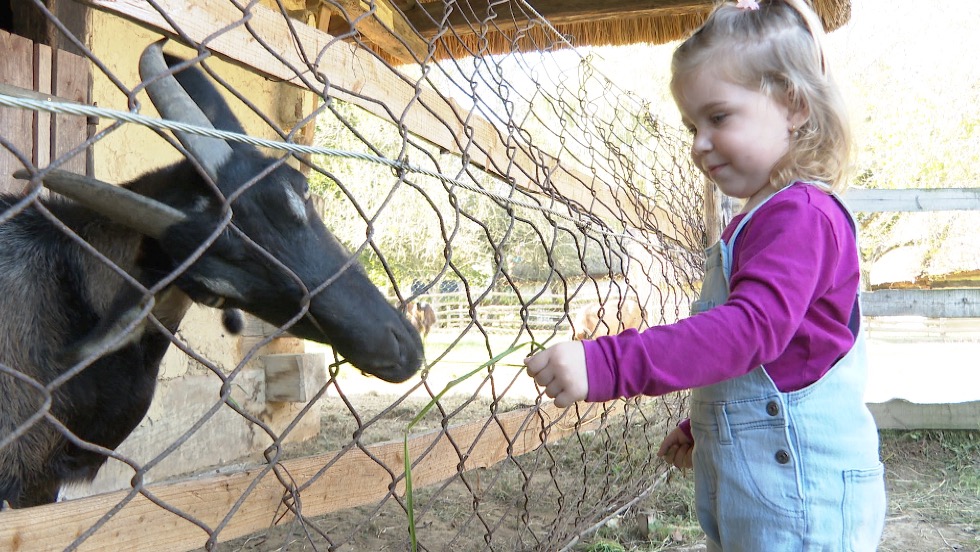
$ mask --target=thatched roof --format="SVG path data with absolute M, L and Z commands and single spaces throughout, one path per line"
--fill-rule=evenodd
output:
M 604 0 L 588 2 L 573 0 L 534 0 L 527 3 L 521 2 L 494 3 L 490 0 L 463 0 L 449 4 L 441 0 L 393 0 L 389 6 L 394 17 L 391 26 L 404 38 L 410 32 L 427 43 L 435 37 L 438 47 L 436 59 L 474 55 L 492 54 L 586 46 L 623 45 L 639 43 L 659 44 L 683 38 L 702 22 L 718 0 Z M 851 0 L 810 0 L 828 31 L 836 30 L 850 19 Z M 564 43 L 545 25 L 550 25 L 569 41 Z M 390 50 L 376 41 L 381 50 Z M 411 45 L 411 39 L 398 42 Z M 386 0 L 377 0 L 379 5 Z

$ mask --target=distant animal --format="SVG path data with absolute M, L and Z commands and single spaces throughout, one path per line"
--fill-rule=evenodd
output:
M 45 185 L 74 197 L 74 201 L 55 197 L 22 207 L 19 196 L 0 195 L 0 504 L 25 507 L 54 502 L 63 484 L 93 479 L 108 456 L 142 420 L 153 398 L 160 362 L 191 302 L 226 309 L 225 325 L 241 325 L 235 309 L 242 309 L 301 338 L 329 344 L 361 371 L 397 383 L 414 375 L 423 361 L 420 333 L 388 302 L 343 245 L 326 229 L 310 201 L 310 189 L 302 174 L 251 146 L 178 132 L 178 139 L 199 165 L 188 160 L 145 174 L 120 187 L 55 171 L 42 174 Z M 243 128 L 213 84 L 201 71 L 162 53 L 161 42 L 145 49 L 139 66 L 153 104 L 168 119 L 243 133 Z M 123 271 L 116 270 L 81 244 L 81 239 Z M 44 210 L 51 213 L 79 238 L 61 229 Z M 92 192 L 73 191 L 78 185 Z
M 427 302 L 408 302 L 405 307 L 405 313 L 409 321 L 418 331 L 423 339 L 425 339 L 437 320 L 435 311 L 431 304 Z
M 636 300 L 630 299 L 624 299 L 621 304 L 611 299 L 604 303 L 594 302 L 581 307 L 576 313 L 573 323 L 574 334 L 573 339 L 577 340 L 590 339 L 601 336 L 617 334 L 629 328 L 638 329 L 644 322 L 644 312 Z

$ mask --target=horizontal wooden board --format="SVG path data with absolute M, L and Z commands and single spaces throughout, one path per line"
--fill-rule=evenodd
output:
M 879 429 L 895 429 L 902 430 L 925 429 L 968 430 L 980 430 L 980 401 L 946 404 L 920 404 L 898 399 L 885 402 L 867 404 L 875 419 Z
M 862 293 L 861 298 L 862 312 L 863 316 L 921 316 L 929 318 L 980 318 L 980 289 L 940 289 L 922 290 L 903 289 L 899 290 L 880 290 Z
M 267 465 L 235 473 L 170 483 L 150 484 L 145 490 L 146 496 L 130 491 L 120 491 L 38 507 L 0 512 L 0 550 L 62 550 L 106 516 L 107 521 L 78 546 L 78 550 L 130 550 L 171 552 L 200 549 L 209 536 L 203 527 L 213 530 L 224 523 L 218 539 L 225 541 L 268 528 L 272 513 L 282 510 L 282 501 L 290 499 L 278 477 L 285 477 L 301 491 L 303 514 L 310 517 L 380 501 L 393 492 L 403 495 L 404 441 L 394 441 L 279 462 L 274 473 Z M 495 465 L 502 460 L 531 452 L 546 442 L 555 442 L 578 432 L 594 431 L 623 411 L 613 402 L 600 404 L 581 403 L 568 409 L 558 409 L 551 403 L 500 414 L 495 417 L 417 435 L 408 440 L 408 450 L 413 461 L 411 474 L 415 489 L 438 483 L 463 471 Z M 181 511 L 182 517 L 169 510 Z
M 844 201 L 853 212 L 913 212 L 938 211 L 980 210 L 980 188 L 909 189 L 867 189 L 851 188 L 843 196 Z

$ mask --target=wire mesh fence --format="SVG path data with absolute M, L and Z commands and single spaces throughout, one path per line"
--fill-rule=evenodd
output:
M 44 32 L 30 39 L 0 31 L 8 53 L 0 96 L 0 166 L 6 195 L 0 201 L 0 286 L 4 301 L 0 337 L 0 491 L 9 508 L 0 513 L 0 547 L 260 550 L 554 550 L 570 548 L 659 486 L 667 469 L 654 455 L 662 437 L 683 413 L 684 395 L 555 408 L 523 373 L 521 359 L 541 345 L 667 323 L 685 316 L 699 279 L 705 234 L 703 184 L 689 163 L 685 133 L 659 120 L 656 107 L 615 86 L 526 3 L 517 1 L 481 8 L 451 2 L 469 30 L 465 37 L 446 20 L 424 40 L 386 3 L 86 0 L 84 19 L 64 20 L 66 5 L 29 0 L 30 14 Z M 138 197 L 109 195 L 107 211 L 90 198 L 104 194 L 96 179 L 112 182 L 162 204 L 145 211 Z M 84 175 L 95 191 L 71 191 L 59 170 Z M 165 107 L 183 89 L 191 102 Z M 478 46 L 492 35 L 496 54 Z

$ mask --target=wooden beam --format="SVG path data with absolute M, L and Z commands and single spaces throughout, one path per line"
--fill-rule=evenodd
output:
M 295 11 L 302 11 L 307 9 L 307 0 L 281 0 L 283 6 L 286 10 Z M 269 4 L 275 2 L 272 0 Z
M 881 290 L 861 293 L 862 316 L 921 316 L 929 318 L 980 318 L 980 289 L 935 289 L 927 290 L 902 289 L 898 290 Z
M 660 238 L 682 245 L 700 242 L 696 228 L 675 225 L 676 217 L 651 203 L 634 201 L 623 189 L 612 189 L 592 176 L 560 163 L 548 153 L 511 144 L 496 126 L 421 83 L 418 88 L 367 50 L 356 49 L 317 29 L 304 25 L 295 25 L 296 37 L 290 33 L 279 12 L 257 5 L 249 9 L 249 26 L 231 24 L 244 18 L 241 10 L 226 1 L 157 0 L 160 6 L 183 32 L 196 41 L 205 41 L 211 50 L 225 57 L 282 80 L 314 90 L 323 88 L 319 83 L 302 81 L 299 76 L 319 72 L 328 77 L 330 85 L 325 94 L 356 104 L 386 120 L 394 113 L 408 131 L 449 152 L 464 156 L 467 162 L 495 174 L 523 189 L 549 196 L 560 195 L 576 203 L 617 230 L 625 226 L 647 230 L 656 229 Z M 167 21 L 143 0 L 86 0 L 94 7 L 128 18 L 172 36 L 176 34 Z M 253 29 L 288 65 L 279 60 L 257 41 L 249 29 Z M 308 66 L 308 60 L 317 60 L 316 66 Z
M 980 188 L 909 189 L 865 189 L 851 188 L 843 196 L 843 200 L 852 211 L 859 212 L 910 212 L 972 210 L 980 210 Z
M 362 35 L 394 58 L 406 63 L 420 63 L 428 57 L 429 46 L 427 40 L 421 37 L 398 9 L 385 0 L 333 0 L 330 5 L 337 4 L 345 13 L 345 19 L 356 23 L 356 30 Z
M 946 404 L 924 404 L 914 403 L 901 399 L 894 399 L 883 403 L 871 403 L 867 405 L 873 416 L 879 429 L 895 429 L 902 430 L 925 429 L 965 430 L 980 430 L 980 401 Z
M 440 25 L 443 21 L 452 33 L 463 35 L 481 32 L 481 23 L 486 23 L 496 31 L 506 31 L 527 26 L 531 20 L 527 11 L 513 9 L 511 3 L 502 3 L 491 0 L 471 0 L 466 3 L 455 3 L 435 2 L 419 3 L 405 11 L 405 16 L 421 36 L 430 37 L 445 29 Z M 593 23 L 600 20 L 682 15 L 710 10 L 711 4 L 702 0 L 610 0 L 599 2 L 592 0 L 539 0 L 532 3 L 534 10 L 554 26 L 577 23 Z M 540 20 L 532 14 L 533 20 Z M 446 13 L 447 6 L 451 10 Z
M 129 499 L 127 490 L 37 507 L 0 512 L 0 550 L 63 550 L 114 508 L 119 507 L 77 550 L 130 550 L 171 552 L 200 549 L 209 536 L 205 530 L 141 495 Z M 581 403 L 569 409 L 558 409 L 551 403 L 501 414 L 496 417 L 415 436 L 409 440 L 413 484 L 417 489 L 446 480 L 462 471 L 491 466 L 509 457 L 519 456 L 578 432 L 593 431 L 623 410 L 615 401 L 602 404 Z M 389 496 L 394 479 L 387 469 L 391 469 L 398 482 L 395 493 L 403 494 L 404 441 L 395 441 L 298 459 L 281 461 L 278 466 L 302 492 L 302 513 L 309 518 L 360 505 L 375 503 Z M 267 529 L 274 513 L 283 511 L 282 501 L 289 496 L 275 475 L 254 467 L 243 472 L 173 483 L 151 484 L 146 489 L 155 500 L 196 519 L 213 530 L 241 498 L 245 498 L 219 535 L 221 542 Z M 293 520 L 287 517 L 277 523 L 287 523 Z M 461 459 L 456 447 L 466 455 Z

